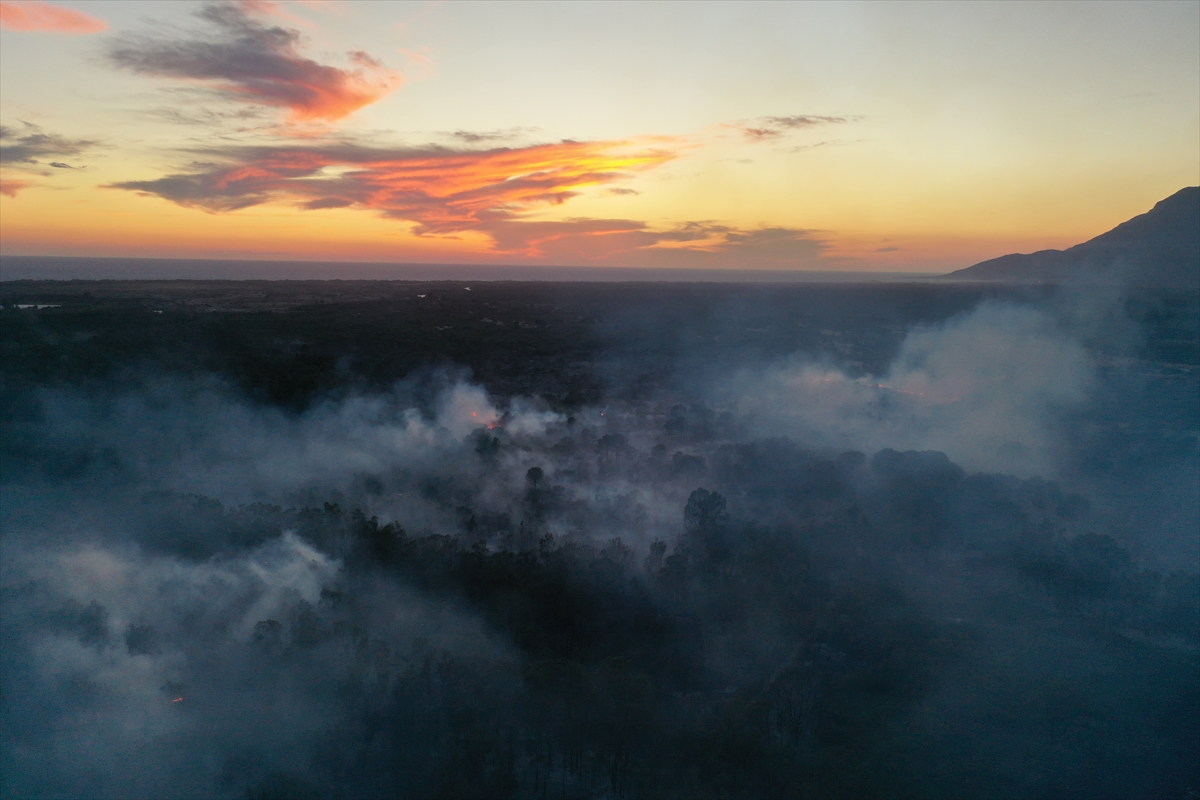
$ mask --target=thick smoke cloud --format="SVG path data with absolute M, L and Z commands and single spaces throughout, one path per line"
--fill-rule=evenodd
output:
M 1027 476 L 1059 474 L 1063 415 L 1085 404 L 1095 383 L 1094 366 L 1084 347 L 1062 330 L 1050 314 L 1027 307 L 989 303 L 967 315 L 909 333 L 886 374 L 853 377 L 836 367 L 801 363 L 746 375 L 724 399 L 737 405 L 758 432 L 781 434 L 834 448 L 874 451 L 886 447 L 941 450 L 967 469 Z
M 287 531 L 252 549 L 200 562 L 140 552 L 136 548 L 65 543 L 48 550 L 29 550 L 8 541 L 4 549 L 6 651 L 6 691 L 15 692 L 6 714 L 5 796 L 165 797 L 227 795 L 241 788 L 243 769 L 253 774 L 297 768 L 296 758 L 338 713 L 337 685 L 394 664 L 392 649 L 420 638 L 430 647 L 471 656 L 496 656 L 506 649 L 487 636 L 478 621 L 388 585 L 364 589 L 373 609 L 365 619 L 374 635 L 374 652 L 360 653 L 361 644 L 347 639 L 317 642 L 341 564 Z M 280 658 L 280 652 L 300 646 L 307 648 L 303 664 Z
M 143 368 L 91 389 L 36 387 L 8 430 L 2 523 L 3 796 L 240 797 L 540 796 L 552 787 L 579 797 L 801 792 L 874 796 L 882 785 L 916 797 L 947 789 L 950 765 L 968 763 L 991 793 L 1167 796 L 1186 780 L 1187 725 L 1170 715 L 1194 696 L 1196 571 L 1164 571 L 1128 548 L 1137 541 L 1119 512 L 1071 490 L 1083 487 L 1072 425 L 1112 388 L 1094 344 L 1136 341 L 1136 325 L 1082 324 L 1103 312 L 1066 301 L 1041 307 L 995 302 L 909 331 L 879 374 L 815 357 L 760 361 L 721 381 L 675 382 L 649 398 L 620 393 L 568 411 L 531 396 L 498 397 L 451 369 L 408 379 L 383 392 L 352 390 L 296 411 L 250 402 L 222 378 L 169 375 Z M 987 744 L 998 715 L 1006 715 L 1003 749 Z M 887 781 L 854 765 L 877 758 Z M 1133 751 L 1159 754 L 1127 770 Z M 1033 775 L 1025 765 L 1038 752 L 1045 766 Z

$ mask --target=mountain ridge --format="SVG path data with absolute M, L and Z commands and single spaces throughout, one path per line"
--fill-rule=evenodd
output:
M 1189 186 L 1160 201 L 1148 212 L 1141 214 L 1090 240 L 1063 250 L 1045 250 L 1027 254 L 1010 254 L 987 260 L 944 275 L 940 279 L 1009 282 L 1080 283 L 1127 284 L 1172 287 L 1200 287 L 1200 186 Z

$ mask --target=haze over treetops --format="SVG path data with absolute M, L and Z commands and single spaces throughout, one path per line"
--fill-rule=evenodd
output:
M 243 2 L 239 3 L 0 2 L 0 254 L 49 255 L 945 272 L 1008 253 L 1061 249 L 1095 238 L 1200 178 L 1200 4 L 619 4 Z

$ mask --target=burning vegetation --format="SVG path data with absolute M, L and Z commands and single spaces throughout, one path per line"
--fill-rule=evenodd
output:
M 368 287 L 397 297 L 287 310 L 147 313 L 162 298 L 19 296 L 63 306 L 4 319 L 3 628 L 4 796 L 429 798 L 668 797 L 1183 797 L 1200 782 L 1194 758 L 1200 721 L 1200 572 L 1185 555 L 1194 520 L 1195 410 L 1185 402 L 1197 376 L 1154 355 L 1200 319 L 1195 297 L 1160 296 L 1151 326 L 1132 303 L 1121 312 L 1144 337 L 1119 343 L 1087 338 L 1043 296 L 980 299 L 993 289 L 930 288 L 920 314 L 897 311 L 917 290 L 805 288 L 767 303 L 756 290 L 602 288 L 589 307 L 575 287 L 529 287 L 524 306 L 512 287 L 473 283 L 471 293 L 405 285 Z M 849 353 L 806 350 L 809 330 L 838 330 Z M 477 360 L 421 367 L 420 342 Z M 976 369 L 977 343 L 1001 329 L 1011 338 Z M 541 319 L 537 330 L 470 322 L 487 305 L 489 320 Z M 712 312 L 702 325 L 670 327 L 698 307 Z M 898 316 L 914 324 L 909 336 L 883 335 Z M 1125 372 L 1095 365 L 1125 352 Z M 755 324 L 729 310 L 742 298 Z M 653 329 L 638 309 L 658 305 Z

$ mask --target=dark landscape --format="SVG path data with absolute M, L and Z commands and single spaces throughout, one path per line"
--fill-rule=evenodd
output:
M 0 285 L 3 386 L 3 784 L 5 797 L 488 798 L 733 798 L 1192 797 L 1200 784 L 1200 555 L 1197 551 L 1200 291 L 949 282 L 811 284 L 300 281 L 8 281 Z
M 0 800 L 1200 800 L 1200 2 L 442 2 L 398 0 L 0 0 Z

